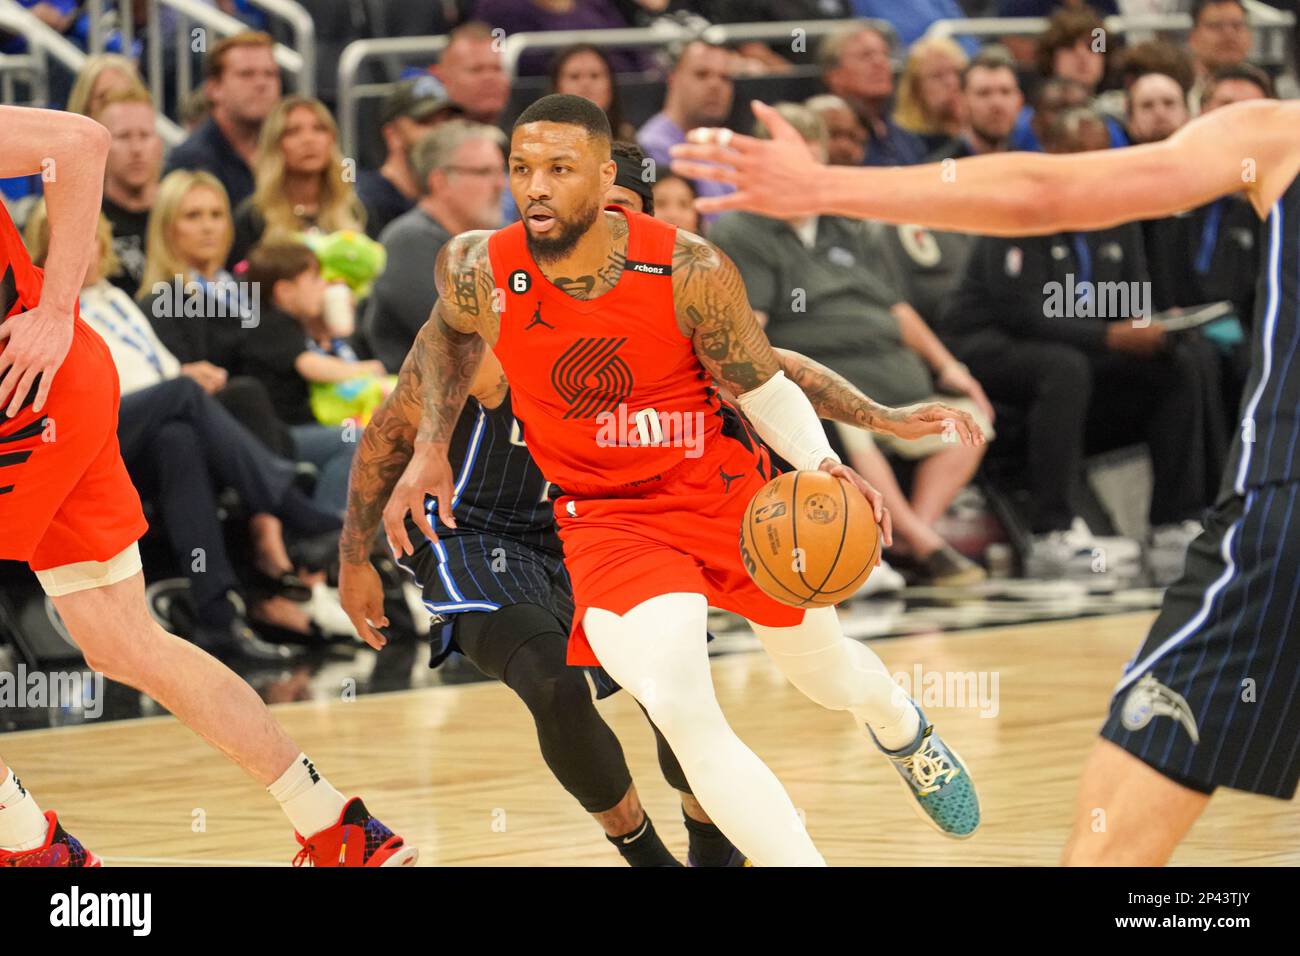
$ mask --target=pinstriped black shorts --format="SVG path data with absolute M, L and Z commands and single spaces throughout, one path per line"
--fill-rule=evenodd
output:
M 1293 798 L 1300 780 L 1300 482 L 1283 482 L 1250 489 L 1245 496 L 1227 494 L 1206 514 L 1205 531 L 1190 544 L 1183 576 L 1167 590 L 1160 614 L 1115 691 L 1101 735 L 1180 784 L 1208 793 L 1220 786 L 1285 799 Z

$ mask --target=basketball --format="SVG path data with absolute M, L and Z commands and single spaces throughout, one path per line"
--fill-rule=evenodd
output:
M 818 607 L 836 604 L 854 594 L 877 564 L 881 546 L 880 532 L 869 503 L 851 483 L 823 471 L 793 471 L 778 476 L 757 492 L 749 504 L 740 527 L 740 551 L 745 568 L 758 587 L 774 599 L 796 607 Z

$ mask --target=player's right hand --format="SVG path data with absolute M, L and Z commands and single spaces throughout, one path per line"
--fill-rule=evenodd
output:
M 437 536 L 426 513 L 424 504 L 426 493 L 435 496 L 440 520 L 449 527 L 456 528 L 451 506 L 453 494 L 453 480 L 447 446 L 415 441 L 413 454 L 403 474 L 396 485 L 383 512 L 383 523 L 390 548 L 395 556 L 412 554 L 414 550 L 405 526 L 405 518 L 409 514 L 417 527 L 434 544 L 437 540 Z
M 5 343 L 0 358 L 0 408 L 9 403 L 5 413 L 10 417 L 15 417 L 39 375 L 40 383 L 32 407 L 33 413 L 39 413 L 45 405 L 54 377 L 66 358 L 72 339 L 74 322 L 70 313 L 41 304 L 0 324 L 0 343 Z
M 384 600 L 382 581 L 372 563 L 368 560 L 361 563 L 351 563 L 344 561 L 340 563 L 338 591 L 341 604 L 360 637 L 375 650 L 382 649 L 388 641 L 377 629 L 390 625 L 383 608 Z

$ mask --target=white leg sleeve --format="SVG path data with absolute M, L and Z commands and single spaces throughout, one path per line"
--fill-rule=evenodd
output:
M 793 627 L 775 628 L 750 622 L 764 649 L 791 683 L 813 701 L 828 709 L 849 711 L 861 724 L 869 724 L 885 748 L 898 749 L 911 742 L 919 729 L 919 715 L 907 694 L 891 677 L 883 662 L 869 647 L 844 636 L 834 607 L 808 609 L 801 624 Z
M 648 599 L 621 616 L 602 609 L 589 608 L 582 619 L 588 639 L 606 671 L 644 706 L 673 749 L 699 803 L 729 839 L 759 866 L 819 866 L 826 865 L 807 834 L 793 804 L 775 775 L 733 732 L 722 713 L 712 684 L 706 647 L 707 604 L 702 594 L 670 593 Z

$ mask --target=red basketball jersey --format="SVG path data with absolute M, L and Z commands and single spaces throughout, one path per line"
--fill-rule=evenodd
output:
M 688 458 L 697 458 L 722 428 L 720 402 L 710 376 L 698 360 L 690 339 L 677 326 L 673 297 L 672 262 L 676 228 L 648 216 L 611 205 L 627 218 L 629 226 L 627 264 L 615 287 L 590 300 L 576 300 L 551 283 L 532 260 L 522 221 L 498 231 L 488 241 L 494 283 L 504 292 L 499 337 L 494 349 L 510 381 L 512 405 L 530 452 L 545 477 L 567 494 L 592 497 L 632 495 Z
M 0 202 L 0 320 L 10 315 L 30 310 L 39 303 L 43 279 L 42 271 L 34 265 L 18 231 L 4 206 Z

